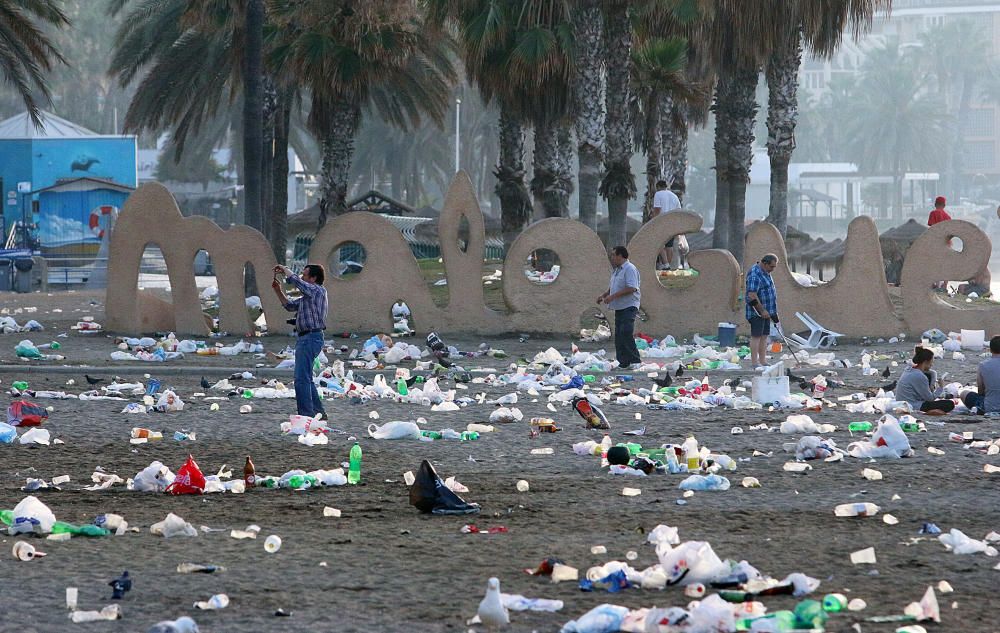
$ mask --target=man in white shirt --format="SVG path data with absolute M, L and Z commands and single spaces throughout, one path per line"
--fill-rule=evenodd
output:
M 653 217 L 682 208 L 679 198 L 673 192 L 669 190 L 666 181 L 661 180 L 656 183 L 657 190 L 653 199 Z M 670 270 L 673 259 L 673 252 L 674 240 L 673 238 L 667 242 L 660 255 L 661 261 L 660 270 Z
M 608 290 L 597 297 L 597 304 L 605 303 L 609 308 L 615 311 L 615 326 L 614 335 L 617 359 L 621 369 L 636 370 L 642 363 L 634 338 L 634 324 L 641 303 L 640 276 L 638 270 L 629 260 L 629 252 L 625 246 L 617 246 L 612 249 L 609 259 L 613 267 Z

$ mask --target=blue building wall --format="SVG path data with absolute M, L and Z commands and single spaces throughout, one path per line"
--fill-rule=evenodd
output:
M 16 221 L 31 214 L 31 199 L 39 196 L 27 196 L 17 191 L 18 182 L 30 182 L 31 191 L 35 191 L 54 185 L 60 180 L 88 177 L 109 180 L 130 187 L 137 186 L 136 143 L 134 137 L 85 137 L 81 138 L 27 139 L 0 139 L 0 178 L 2 182 L 4 238 Z M 91 201 L 78 199 L 83 206 L 70 210 L 66 201 L 59 206 L 66 215 L 60 216 L 69 222 L 77 221 L 84 214 L 84 227 L 93 206 L 88 207 Z M 57 234 L 66 227 L 41 227 L 41 233 Z M 39 224 L 42 218 L 36 216 L 30 220 Z M 121 208 L 121 203 L 109 202 Z M 46 212 L 50 219 L 57 217 Z
M 35 218 L 39 227 L 38 234 L 43 254 L 68 245 L 81 245 L 80 249 L 70 249 L 79 253 L 96 250 L 100 244 L 97 231 L 91 230 L 89 225 L 91 212 L 104 205 L 110 205 L 121 209 L 128 196 L 127 193 L 103 189 L 97 189 L 90 191 L 52 192 L 40 192 L 39 197 L 39 215 Z M 107 231 L 109 226 L 107 217 L 101 217 L 99 228 Z

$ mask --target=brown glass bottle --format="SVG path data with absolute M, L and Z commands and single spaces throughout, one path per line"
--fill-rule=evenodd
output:
M 247 457 L 243 472 L 246 488 L 250 488 L 256 486 L 256 480 L 255 467 L 249 455 Z

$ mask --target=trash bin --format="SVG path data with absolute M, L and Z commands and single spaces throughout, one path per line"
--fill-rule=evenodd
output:
M 19 258 L 14 260 L 14 283 L 13 288 L 16 292 L 23 293 L 31 292 L 31 273 L 34 263 L 31 258 Z
M 10 291 L 12 288 L 11 284 L 12 270 L 11 266 L 12 262 L 10 259 L 0 258 L 0 291 Z

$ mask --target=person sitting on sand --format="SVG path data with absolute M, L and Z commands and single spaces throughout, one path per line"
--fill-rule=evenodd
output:
M 977 392 L 969 392 L 963 398 L 964 405 L 971 410 L 975 408 L 981 414 L 987 413 L 1000 412 L 1000 336 L 992 336 L 989 345 L 991 353 L 991 358 L 979 364 L 977 375 Z
M 936 383 L 939 391 L 942 385 L 936 374 L 931 368 L 934 356 L 933 351 L 917 346 L 912 361 L 912 366 L 905 369 L 898 381 L 895 393 L 897 399 L 908 402 L 914 410 L 918 410 L 928 415 L 945 415 L 954 409 L 955 403 L 949 399 L 939 399 L 940 393 L 932 392 L 931 385 Z
M 957 292 L 963 295 L 968 295 L 975 293 L 980 297 L 988 297 L 991 293 L 990 289 L 991 283 L 991 274 L 988 267 L 984 267 L 976 276 L 959 286 Z

